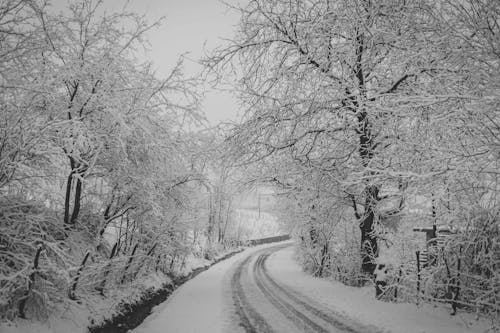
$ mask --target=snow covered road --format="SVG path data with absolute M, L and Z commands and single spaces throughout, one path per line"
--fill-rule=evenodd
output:
M 231 282 L 234 303 L 242 325 L 246 332 L 317 332 L 321 333 L 334 332 L 351 332 L 355 333 L 368 332 L 377 332 L 374 328 L 365 327 L 325 307 L 304 295 L 279 283 L 270 275 L 265 263 L 271 254 L 291 245 L 287 244 L 265 249 L 258 251 L 239 264 Z
M 218 332 L 349 332 L 353 333 L 376 332 L 484 332 L 484 326 L 471 322 L 469 317 L 450 317 L 445 309 L 435 308 L 418 308 L 410 304 L 396 304 L 380 302 L 374 299 L 370 288 L 350 288 L 338 283 L 312 277 L 303 272 L 293 258 L 294 253 L 291 241 L 260 246 L 246 250 L 202 273 L 176 290 L 166 302 L 159 306 L 134 333 L 193 332 L 205 333 Z

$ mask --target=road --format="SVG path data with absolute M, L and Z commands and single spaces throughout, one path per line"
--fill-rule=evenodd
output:
M 258 251 L 249 256 L 238 264 L 235 269 L 231 281 L 232 299 L 242 327 L 245 332 L 253 333 L 304 332 L 316 332 L 320 333 L 337 332 L 359 333 L 364 332 L 377 332 L 373 328 L 365 327 L 318 303 L 314 300 L 299 292 L 277 282 L 270 274 L 266 266 L 267 260 L 271 254 L 291 244 L 275 246 Z
M 133 333 L 217 333 L 228 332 L 232 333 L 329 332 L 369 333 L 376 332 L 435 333 L 486 332 L 487 323 L 476 322 L 469 316 L 450 316 L 446 307 L 426 306 L 417 307 L 413 304 L 392 303 L 375 300 L 372 287 L 359 288 L 349 287 L 337 282 L 313 277 L 304 272 L 294 257 L 293 242 L 261 245 L 246 250 L 215 265 L 180 287 L 137 328 Z

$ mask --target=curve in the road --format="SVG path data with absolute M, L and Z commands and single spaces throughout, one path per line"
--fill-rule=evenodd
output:
M 253 256 L 249 256 L 238 265 L 231 281 L 232 294 L 235 307 L 236 307 L 236 311 L 241 321 L 240 325 L 244 328 L 247 333 L 273 333 L 273 331 L 264 319 L 252 306 L 245 295 L 241 281 L 242 273 L 244 269 L 248 267 L 249 263 Z
M 268 283 L 267 278 L 263 272 L 263 268 L 265 261 L 269 255 L 269 253 L 259 255 L 253 267 L 253 271 L 256 278 L 256 284 L 265 296 L 277 309 L 298 326 L 305 329 L 309 328 L 308 331 L 312 331 L 320 333 L 328 333 L 329 331 L 318 324 L 305 314 L 300 311 L 284 298 L 272 290 L 272 285 Z
M 245 295 L 245 289 L 242 283 L 242 275 L 244 271 L 248 272 L 248 268 L 253 258 L 257 257 L 251 270 L 255 283 L 266 299 L 301 331 L 322 333 L 333 332 L 358 333 L 379 332 L 375 328 L 362 325 L 331 310 L 323 307 L 307 297 L 285 286 L 281 285 L 271 277 L 266 267 L 266 261 L 271 254 L 290 245 L 281 245 L 262 250 L 247 258 L 238 265 L 232 279 L 233 300 L 242 325 L 246 332 L 273 332 L 272 326 L 264 318 L 250 303 Z

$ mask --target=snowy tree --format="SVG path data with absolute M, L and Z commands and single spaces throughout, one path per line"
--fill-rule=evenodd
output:
M 0 297 L 3 316 L 46 317 L 48 310 L 64 301 L 62 294 L 76 300 L 79 288 L 102 292 L 150 273 L 163 264 L 167 273 L 174 269 L 163 262 L 179 264 L 175 252 L 188 253 L 190 245 L 185 236 L 190 227 L 190 209 L 196 208 L 190 197 L 194 191 L 188 184 L 201 178 L 200 169 L 191 163 L 200 149 L 189 128 L 194 123 L 199 125 L 197 80 L 184 78 L 181 60 L 164 79 L 157 79 L 150 64 L 137 61 L 138 48 L 144 46 L 145 33 L 157 24 L 149 25 L 137 14 L 126 12 L 101 14 L 102 2 L 82 0 L 70 4 L 65 12 L 54 14 L 51 6 L 41 1 L 8 1 L 2 3 L 0 16 L 2 51 L 0 58 L 1 92 L 1 122 L 0 183 L 2 187 L 0 207 L 0 267 Z
M 235 40 L 217 52 L 208 62 L 210 68 L 221 70 L 235 64 L 241 65 L 241 70 L 235 67 L 241 87 L 241 97 L 248 107 L 246 122 L 236 129 L 233 139 L 237 146 L 245 149 L 248 160 L 264 159 L 281 150 L 288 151 L 294 161 L 331 174 L 342 187 L 346 197 L 351 199 L 353 212 L 360 225 L 362 252 L 362 270 L 370 274 L 374 266 L 372 259 L 378 252 L 377 238 L 374 231 L 384 196 L 381 192 L 400 182 L 400 170 L 389 170 L 387 156 L 402 146 L 399 134 L 411 125 L 400 120 L 415 117 L 415 111 L 432 96 L 432 83 L 441 70 L 439 66 L 443 41 L 429 39 L 425 33 L 435 25 L 431 15 L 432 3 L 421 1 L 409 3 L 397 1 L 370 2 L 322 1 L 302 2 L 277 1 L 270 3 L 262 1 L 251 1 L 247 7 L 239 9 L 241 14 L 240 28 Z M 397 213 L 400 204 L 390 210 Z
M 13 180 L 20 180 L 26 177 L 40 175 L 29 164 L 36 159 L 39 163 L 42 155 L 50 152 L 50 148 L 47 144 L 47 138 L 50 134 L 61 122 L 43 116 L 44 103 L 42 96 L 46 88 L 35 79 L 38 69 L 37 62 L 32 60 L 42 50 L 42 42 L 36 24 L 35 8 L 42 8 L 46 4 L 36 1 L 4 1 L 0 6 L 0 44 L 2 50 L 0 54 L 0 112 L 1 116 L 0 131 L 0 187 L 11 184 Z

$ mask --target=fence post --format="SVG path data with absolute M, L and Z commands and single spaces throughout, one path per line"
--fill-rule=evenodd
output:
M 453 286 L 454 291 L 452 301 L 452 311 L 451 315 L 455 315 L 457 311 L 457 303 L 459 295 L 460 289 L 460 277 L 461 263 L 462 245 L 460 245 L 459 250 L 459 255 L 457 259 L 457 273 L 455 279 L 456 279 L 455 284 L 454 288 Z
M 400 283 L 402 275 L 402 269 L 400 266 L 399 271 L 398 277 L 397 279 L 397 283 L 395 287 L 394 297 L 396 302 L 397 302 L 398 298 L 398 287 Z
M 419 302 L 420 291 L 421 287 L 420 284 L 421 280 L 420 267 L 420 251 L 416 251 L 417 269 L 417 305 Z

